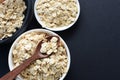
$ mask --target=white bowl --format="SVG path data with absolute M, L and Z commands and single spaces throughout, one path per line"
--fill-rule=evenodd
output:
M 78 13 L 76 17 L 74 22 L 73 22 L 67 26 L 60 27 L 56 28 L 52 28 L 45 26 L 44 25 L 42 21 L 41 21 L 39 16 L 38 15 L 36 10 L 36 6 L 39 0 L 36 0 L 34 6 L 34 13 L 37 20 L 40 25 L 44 28 L 49 29 L 47 30 L 58 31 L 62 31 L 67 29 L 74 25 L 78 19 L 80 14 L 80 5 L 79 0 L 76 0 L 77 3 Z
M 67 73 L 70 67 L 71 57 L 70 56 L 70 52 L 67 45 L 63 39 L 57 34 L 51 31 L 43 29 L 32 29 L 34 30 L 30 30 L 24 33 L 17 38 L 12 45 L 10 49 L 8 57 L 8 61 L 9 69 L 12 70 L 13 70 L 13 65 L 12 52 L 16 44 L 22 36 L 32 32 L 42 32 L 47 33 L 51 35 L 54 35 L 59 36 L 60 39 L 64 45 L 67 52 L 68 60 L 67 69 Z M 61 80 L 63 80 L 67 74 L 66 72 L 65 75 L 64 73 L 60 79 Z M 19 74 L 16 79 L 17 80 L 23 80 L 22 77 L 21 78 Z

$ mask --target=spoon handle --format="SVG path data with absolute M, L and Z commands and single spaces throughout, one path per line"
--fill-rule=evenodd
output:
M 31 64 L 30 63 L 39 58 L 41 58 L 36 54 L 26 60 L 21 64 L 19 65 L 21 66 L 16 67 L 16 68 L 9 72 L 1 78 L 0 79 L 1 80 L 11 80 L 15 79 L 16 76 L 22 72 L 20 71 L 22 71 L 27 67 Z
M 4 2 L 4 0 L 0 0 L 0 3 Z

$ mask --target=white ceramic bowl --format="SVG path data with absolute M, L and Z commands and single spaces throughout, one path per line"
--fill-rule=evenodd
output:
M 56 28 L 52 28 L 45 26 L 44 25 L 42 21 L 41 21 L 39 16 L 38 15 L 36 10 L 36 6 L 39 0 L 36 0 L 34 6 L 34 13 L 37 20 L 40 25 L 44 28 L 49 29 L 47 30 L 58 31 L 62 31 L 67 29 L 74 25 L 78 19 L 80 14 L 80 5 L 79 0 L 76 0 L 78 9 L 78 13 L 76 17 L 74 22 L 73 22 L 67 26 L 60 27 Z
M 12 70 L 13 70 L 13 65 L 12 56 L 12 52 L 16 44 L 23 35 L 33 32 L 43 32 L 48 34 L 53 35 L 59 36 L 60 39 L 63 43 L 67 52 L 68 60 L 67 69 L 67 73 L 70 67 L 71 57 L 70 56 L 70 52 L 66 43 L 65 42 L 60 36 L 53 32 L 48 30 L 42 29 L 32 29 L 34 30 L 30 30 L 24 33 L 17 38 L 12 45 L 9 52 L 8 61 L 9 69 Z M 67 74 L 66 72 L 65 75 L 64 73 L 60 79 L 61 80 L 63 80 Z M 17 76 L 16 80 L 24 80 L 19 76 L 21 75 Z

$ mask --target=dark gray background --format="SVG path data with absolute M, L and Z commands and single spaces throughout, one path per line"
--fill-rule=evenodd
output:
M 78 21 L 77 22 L 74 26 L 67 30 L 61 32 L 57 32 L 66 42 L 68 45 L 71 52 L 71 66 L 68 74 L 65 79 L 66 80 L 111 80 L 120 80 L 120 0 L 79 0 L 79 1 L 81 5 L 81 14 Z M 8 56 L 9 50 L 11 46 L 11 43 L 3 46 L 0 45 L 0 77 L 2 76 L 9 71 L 8 66 Z M 32 20 L 30 25 L 29 25 L 27 30 L 35 28 L 41 28 L 41 26 L 37 23 L 35 18 L 33 16 L 33 20 Z

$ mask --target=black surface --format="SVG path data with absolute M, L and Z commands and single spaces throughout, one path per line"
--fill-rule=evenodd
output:
M 66 80 L 120 80 L 120 0 L 79 0 L 81 4 L 81 14 L 76 24 L 71 28 L 62 32 L 57 32 L 66 42 L 68 45 L 71 52 L 71 67 L 68 74 L 65 79 Z M 7 60 L 8 56 L 9 49 L 11 45 L 12 44 L 7 44 L 9 45 L 0 46 L 0 77 L 2 76 L 9 71 L 8 66 Z M 29 25 L 27 30 L 35 28 L 41 28 L 34 18 L 33 19 L 33 20 L 30 25 Z

